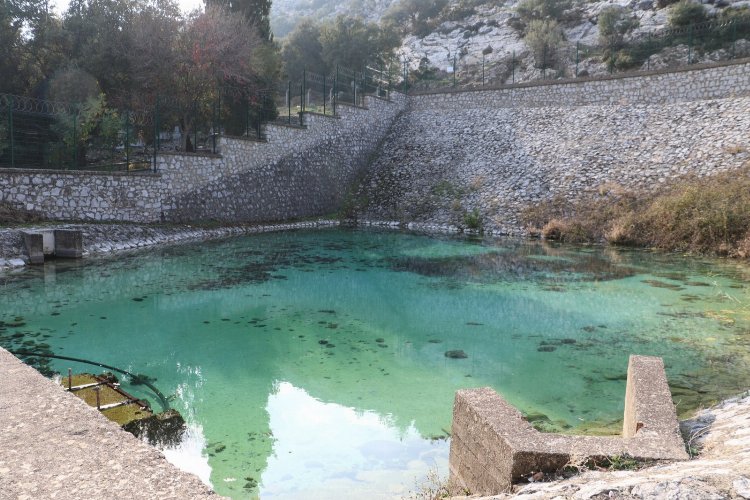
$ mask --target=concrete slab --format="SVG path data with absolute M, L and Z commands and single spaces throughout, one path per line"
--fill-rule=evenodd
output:
M 194 475 L 181 471 L 167 461 L 158 450 L 138 440 L 79 399 L 0 348 L 0 429 L 0 498 L 28 499 L 47 498 L 61 498 L 82 500 L 147 498 L 170 499 L 221 499 Z

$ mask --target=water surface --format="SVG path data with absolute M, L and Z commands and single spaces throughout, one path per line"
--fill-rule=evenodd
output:
M 148 375 L 188 421 L 190 431 L 180 447 L 166 452 L 170 460 L 198 474 L 221 494 L 239 498 L 391 498 L 406 495 L 432 470 L 446 475 L 453 395 L 459 388 L 491 386 L 525 413 L 539 429 L 558 432 L 617 433 L 621 424 L 627 359 L 631 353 L 664 356 L 677 409 L 684 413 L 750 387 L 746 351 L 750 342 L 746 268 L 734 263 L 634 251 L 549 245 L 536 242 L 464 240 L 385 232 L 327 230 L 270 234 L 135 253 L 82 262 L 59 262 L 0 277 L 0 345 L 9 349 L 27 349 L 89 359 Z M 91 371 L 86 365 L 33 358 L 28 361 L 44 372 Z M 149 390 L 124 382 L 125 389 L 160 406 Z

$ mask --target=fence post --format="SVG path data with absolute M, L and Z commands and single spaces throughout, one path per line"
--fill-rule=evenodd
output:
M 260 98 L 260 106 L 256 122 L 257 122 L 257 139 L 258 141 L 262 140 L 262 124 L 263 120 L 266 101 L 265 95 L 261 93 Z
M 577 42 L 576 45 L 575 67 L 575 76 L 577 79 L 579 72 L 579 54 L 580 42 Z
M 302 95 L 302 99 L 301 108 L 302 112 L 306 112 L 307 98 L 307 92 L 306 71 L 306 67 L 303 71 L 302 89 L 303 89 Z
M 513 51 L 512 56 L 512 84 L 515 84 L 515 73 L 516 59 L 515 51 Z
M 326 82 L 327 78 L 325 74 L 323 76 L 323 113 L 325 116 L 326 112 L 326 103 L 327 99 L 326 90 Z
M 403 92 L 405 96 L 407 93 L 408 77 L 407 62 L 405 59 L 403 62 Z
M 453 86 L 455 89 L 456 85 L 457 67 L 457 61 L 456 54 L 454 51 L 453 66 Z
M 250 137 L 250 98 L 246 97 L 242 100 L 245 102 L 245 137 Z
M 158 131 L 159 129 L 159 96 L 157 95 L 155 100 L 154 119 L 154 138 L 153 145 L 154 149 L 153 158 L 153 171 L 156 172 L 157 170 L 157 152 L 159 148 L 159 143 L 158 145 L 159 137 Z
M 337 97 L 338 89 L 339 67 L 337 63 L 336 68 L 336 72 L 334 77 L 333 88 L 333 107 L 332 111 L 334 116 L 336 115 Z
M 543 80 L 546 80 L 546 76 L 547 58 L 547 47 L 546 43 L 543 47 L 543 59 L 542 63 L 543 75 Z
M 125 111 L 125 144 L 126 164 L 125 169 L 128 174 L 130 170 L 130 128 L 129 111 Z
M 650 71 L 650 65 L 651 51 L 653 50 L 652 43 L 652 35 L 650 31 L 648 34 L 648 46 L 647 50 L 648 54 L 647 59 L 647 71 Z
M 11 167 L 15 169 L 15 158 L 14 135 L 13 112 L 14 104 L 14 97 L 10 96 L 8 112 L 10 143 Z
M 303 117 L 304 95 L 304 79 L 303 77 L 303 81 L 300 82 L 300 97 L 301 101 L 300 102 L 299 121 L 299 125 L 303 127 Z
M 483 50 L 482 55 L 482 87 L 486 86 L 485 85 L 485 58 L 486 56 Z
M 692 63 L 692 59 L 693 37 L 693 24 L 691 24 L 690 26 L 689 24 L 688 35 L 688 47 L 689 47 L 687 64 L 689 65 Z
M 735 47 L 736 47 L 737 33 L 737 23 L 736 21 L 732 21 L 732 52 L 731 57 L 733 60 L 736 56 Z
M 78 121 L 79 111 L 76 106 L 74 114 L 73 131 L 73 147 L 74 151 L 73 160 L 73 165 L 74 169 L 78 169 L 78 149 L 77 145 L 78 137 L 77 139 L 78 125 Z
M 614 56 L 615 58 L 614 51 L 614 41 L 610 42 L 609 63 L 609 73 L 613 75 L 614 69 Z
M 288 124 L 292 125 L 291 124 L 291 87 L 291 80 L 288 80 L 287 97 L 288 117 Z

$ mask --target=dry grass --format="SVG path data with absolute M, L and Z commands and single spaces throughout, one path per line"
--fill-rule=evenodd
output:
M 558 198 L 526 210 L 522 214 L 523 221 L 532 229 L 540 232 L 545 238 L 577 243 L 606 241 L 612 244 L 651 247 L 666 250 L 731 256 L 743 258 L 750 258 L 750 165 L 740 170 L 719 174 L 705 178 L 687 178 L 674 184 L 655 194 L 638 194 L 628 192 L 616 185 L 603 185 L 595 195 L 571 204 Z

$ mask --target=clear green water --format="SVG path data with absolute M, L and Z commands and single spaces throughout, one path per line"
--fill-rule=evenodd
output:
M 532 242 L 476 241 L 392 233 L 334 230 L 273 234 L 138 253 L 80 263 L 56 263 L 0 277 L 0 344 L 11 350 L 23 348 L 94 360 L 150 376 L 189 422 L 189 434 L 179 448 L 165 451 L 171 460 L 197 473 L 220 493 L 237 498 L 390 498 L 405 495 L 432 469 L 446 475 L 453 395 L 461 387 L 493 386 L 545 431 L 616 433 L 622 413 L 627 359 L 630 353 L 664 356 L 678 409 L 685 412 L 750 387 L 747 353 L 750 337 L 746 268 L 731 263 L 633 251 L 555 246 Z M 32 362 L 38 367 L 59 372 L 93 370 L 67 361 Z M 144 387 L 124 384 L 126 390 L 159 404 Z M 464 350 L 465 360 L 445 357 L 449 350 Z

